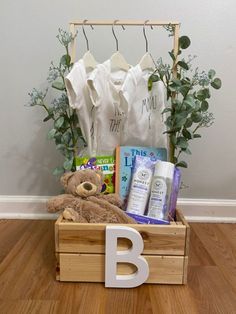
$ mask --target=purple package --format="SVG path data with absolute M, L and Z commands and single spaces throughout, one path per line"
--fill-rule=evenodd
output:
M 175 215 L 176 209 L 177 199 L 180 187 L 181 181 L 181 172 L 179 168 L 175 167 L 174 176 L 172 184 L 171 196 L 170 200 L 169 215 L 169 219 L 175 219 Z
M 128 212 L 140 215 L 143 215 L 146 210 L 146 206 L 147 206 L 150 193 L 152 179 L 155 166 L 156 160 L 152 160 L 150 157 L 140 156 L 135 156 L 134 166 L 132 170 L 132 179 L 129 193 L 128 202 L 126 210 Z
M 170 224 L 170 221 L 157 218 L 152 218 L 147 216 L 134 214 L 132 213 L 126 212 L 127 216 L 128 215 L 135 220 L 139 224 Z

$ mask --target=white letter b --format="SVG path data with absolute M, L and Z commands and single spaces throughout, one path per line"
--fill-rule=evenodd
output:
M 143 240 L 139 232 L 131 227 L 122 226 L 116 225 L 118 226 L 106 226 L 106 235 L 105 270 L 105 287 L 130 288 L 135 287 L 140 285 L 146 281 L 149 275 L 149 269 L 148 264 L 145 258 L 140 255 L 143 250 Z M 133 264 L 137 267 L 137 271 L 135 273 L 127 275 L 117 275 L 117 263 L 122 263 L 120 262 Z M 117 251 L 117 238 L 128 238 L 132 242 L 132 246 L 130 249 L 123 251 Z

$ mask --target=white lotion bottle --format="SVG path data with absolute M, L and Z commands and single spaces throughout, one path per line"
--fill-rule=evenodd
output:
M 151 188 L 151 193 L 149 201 L 148 210 L 147 216 L 155 218 L 163 219 L 168 220 L 168 215 L 169 209 L 172 184 L 174 173 L 174 164 L 168 162 L 162 161 L 158 161 L 156 164 L 153 178 Z
M 132 180 L 130 190 L 127 207 L 126 211 L 135 214 L 139 215 L 143 215 L 146 209 L 151 188 L 152 177 L 153 175 L 155 162 L 150 160 L 150 158 L 146 157 L 136 156 Z

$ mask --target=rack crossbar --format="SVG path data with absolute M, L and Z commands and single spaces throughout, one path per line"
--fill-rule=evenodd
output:
M 86 22 L 85 22 L 82 20 L 79 20 L 70 22 L 70 25 L 73 25 L 72 24 L 76 26 L 83 25 L 90 25 L 94 26 L 95 25 L 100 26 L 113 25 L 114 23 L 114 20 L 86 20 Z M 117 21 L 115 24 L 116 25 L 131 26 L 143 26 L 145 22 L 145 20 L 115 20 Z M 150 20 L 145 24 L 148 25 L 157 26 L 180 25 L 180 23 L 176 21 L 162 21 L 154 20 Z

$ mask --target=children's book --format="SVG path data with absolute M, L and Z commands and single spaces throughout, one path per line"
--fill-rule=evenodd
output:
M 143 147 L 125 146 L 118 146 L 116 149 L 116 165 L 115 188 L 115 192 L 118 193 L 124 202 L 124 208 L 126 208 L 131 181 L 132 175 L 132 169 L 136 155 L 142 156 L 149 157 L 154 160 L 158 160 L 167 161 L 167 152 L 166 148 Z
M 95 157 L 76 157 L 76 170 L 85 169 L 89 168 L 92 169 L 97 169 L 102 171 L 104 175 L 104 182 L 101 193 L 114 193 L 115 189 L 115 157 L 113 156 L 97 156 Z

